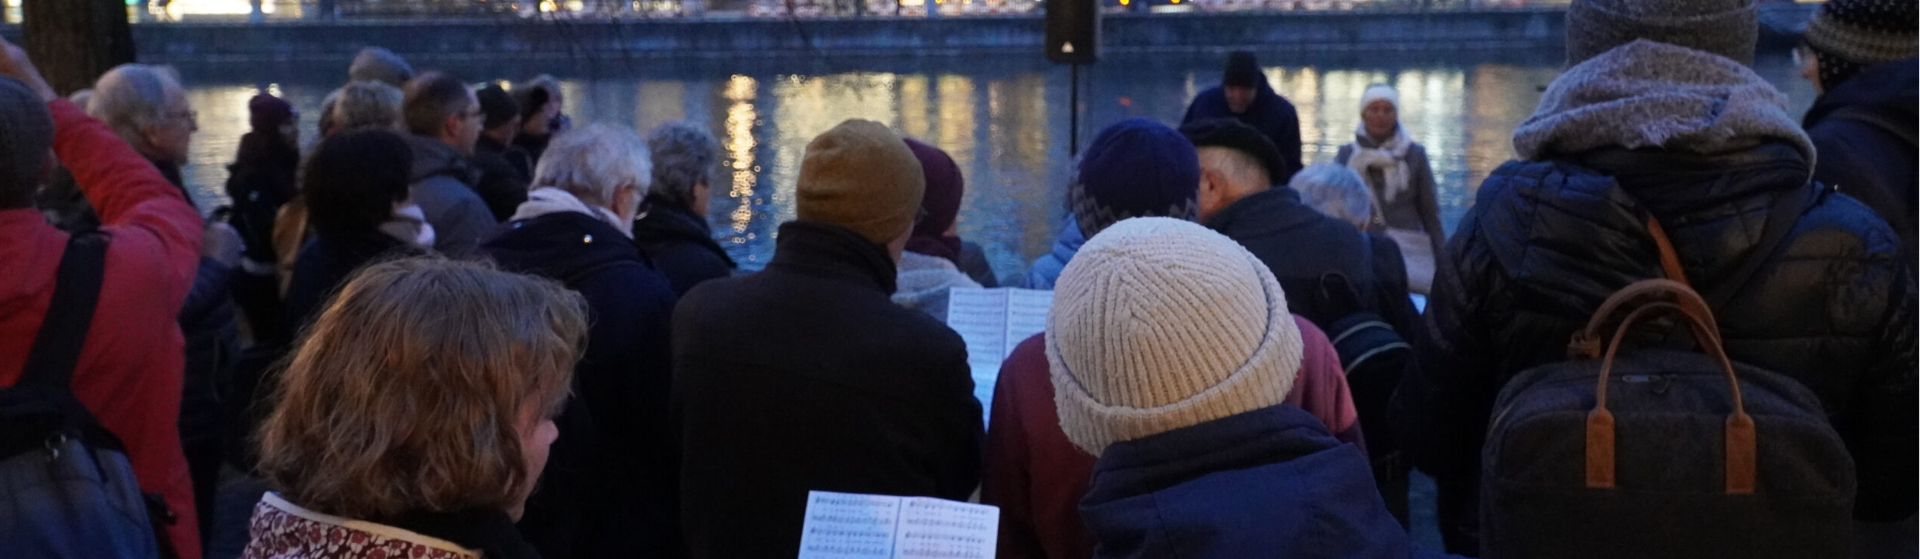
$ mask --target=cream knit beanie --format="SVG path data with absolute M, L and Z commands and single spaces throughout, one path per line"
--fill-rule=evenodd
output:
M 1171 218 L 1137 218 L 1120 221 L 1089 240 L 1061 273 L 1047 326 L 1046 346 L 1061 428 L 1074 445 L 1098 457 L 1111 443 L 1131 440 L 1281 404 L 1291 389 L 1301 364 L 1303 344 L 1278 283 L 1268 268 L 1235 241 L 1196 224 Z
M 1375 84 L 1369 86 L 1363 93 L 1360 105 L 1360 109 L 1362 113 L 1375 101 L 1388 101 L 1394 108 L 1397 113 L 1400 109 L 1400 102 L 1397 90 L 1387 84 Z

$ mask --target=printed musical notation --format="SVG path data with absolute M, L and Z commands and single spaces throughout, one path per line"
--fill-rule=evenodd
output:
M 811 491 L 806 512 L 799 559 L 994 559 L 999 512 L 997 507 L 922 497 L 904 497 Z

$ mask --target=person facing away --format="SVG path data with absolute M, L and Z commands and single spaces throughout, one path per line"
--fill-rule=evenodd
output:
M 674 413 L 682 446 L 681 509 L 691 558 L 790 557 L 797 553 L 809 490 L 967 499 L 979 481 L 982 409 L 975 398 L 963 340 L 936 319 L 892 303 L 897 264 L 924 195 L 924 170 L 898 134 L 872 121 L 847 120 L 808 143 L 794 191 L 797 219 L 781 225 L 775 255 L 764 271 L 741 277 L 711 280 L 691 290 L 674 312 Z
M 1450 551 L 1474 552 L 1480 453 L 1494 399 L 1505 382 L 1524 369 L 1565 359 L 1566 342 L 1608 295 L 1634 281 L 1665 276 L 1651 227 L 1656 221 L 1670 240 L 1685 278 L 1701 293 L 1731 292 L 1712 306 L 1731 359 L 1796 378 L 1818 396 L 1856 462 L 1858 519 L 1901 519 L 1915 512 L 1916 472 L 1915 283 L 1894 230 L 1859 201 L 1811 182 L 1815 148 L 1785 109 L 1785 96 L 1749 69 L 1755 46 L 1757 9 L 1751 0 L 1706 0 L 1682 3 L 1647 0 L 1575 0 L 1567 14 L 1569 70 L 1549 85 L 1535 113 L 1515 131 L 1514 145 L 1521 158 L 1493 171 L 1449 246 L 1428 310 L 1432 339 L 1396 394 L 1395 406 L 1416 464 L 1439 482 L 1442 526 Z M 1776 201 L 1805 202 L 1793 217 L 1773 217 Z M 1776 246 L 1759 246 L 1767 231 L 1784 232 Z M 1759 259 L 1746 278 L 1733 277 L 1748 259 Z
M 1824 3 L 1804 32 L 1804 42 L 1796 52 L 1803 75 L 1820 93 L 1802 122 L 1819 155 L 1814 166 L 1814 178 L 1864 203 L 1889 223 L 1902 238 L 1908 263 L 1920 260 L 1917 218 L 1920 214 L 1920 147 L 1916 147 L 1916 124 L 1920 116 L 1920 61 L 1915 61 L 1920 26 L 1914 2 L 1891 0 L 1843 0 Z
M 97 306 L 70 382 L 74 396 L 106 429 L 120 439 L 143 491 L 160 493 L 178 520 L 165 531 L 182 558 L 199 558 L 200 548 L 192 485 L 178 424 L 183 386 L 185 342 L 175 319 L 194 282 L 201 249 L 202 221 L 180 190 L 106 125 L 55 94 L 20 48 L 0 39 L 0 165 L 0 239 L 0 270 L 0 328 L 0 385 L 14 385 L 24 372 L 30 348 L 52 302 L 60 260 L 70 235 L 48 223 L 33 203 L 34 191 L 46 180 L 54 159 L 68 170 L 109 237 Z
M 298 195 L 297 173 L 301 160 L 299 144 L 298 113 L 285 100 L 263 93 L 249 100 L 250 130 L 241 139 L 225 188 L 234 208 L 231 220 L 245 245 L 242 260 L 232 279 L 232 291 L 256 340 L 274 338 L 280 325 L 280 291 L 275 267 L 279 260 L 273 241 L 275 222 L 282 206 Z
M 1370 232 L 1385 233 L 1400 243 L 1403 254 L 1408 256 L 1406 267 L 1416 292 L 1423 293 L 1430 291 L 1436 255 L 1441 253 L 1445 243 L 1445 230 L 1440 222 L 1435 181 L 1424 147 L 1412 141 L 1399 119 L 1399 95 L 1391 86 L 1377 84 L 1367 88 L 1362 97 L 1362 119 L 1356 130 L 1355 141 L 1341 148 L 1334 161 L 1353 169 L 1365 179 L 1375 198 L 1376 220 L 1365 229 Z
M 1360 175 L 1348 167 L 1333 163 L 1317 163 L 1306 167 L 1291 180 L 1288 186 L 1300 194 L 1302 202 L 1328 216 L 1355 226 L 1357 230 L 1364 231 L 1375 215 L 1372 190 Z M 1406 267 L 1399 246 L 1393 238 L 1383 233 L 1364 233 L 1370 244 L 1375 277 L 1385 279 L 1379 291 L 1388 294 L 1399 294 L 1409 292 Z M 1400 331 L 1404 337 L 1413 335 L 1423 326 L 1416 314 L 1408 324 L 1407 329 Z
M 1417 315 L 1407 294 L 1405 272 L 1396 263 L 1380 265 L 1371 240 L 1349 224 L 1324 215 L 1301 202 L 1300 193 L 1286 185 L 1273 185 L 1274 171 L 1284 164 L 1272 144 L 1256 131 L 1238 122 L 1223 119 L 1190 123 L 1181 130 L 1197 149 L 1202 176 L 1198 197 L 1200 223 L 1237 241 L 1261 259 L 1289 292 L 1289 309 L 1327 329 L 1352 310 L 1338 309 L 1319 296 L 1323 276 L 1339 273 L 1353 286 L 1364 308 L 1380 314 L 1398 331 L 1412 333 Z
M 383 83 L 396 88 L 402 87 L 416 77 L 414 70 L 405 60 L 388 49 L 376 46 L 363 48 L 349 66 L 348 73 L 349 82 L 358 82 L 369 81 Z
M 306 205 L 313 236 L 297 253 L 284 302 L 283 345 L 288 345 L 326 306 L 329 298 L 360 268 L 385 259 L 428 253 L 436 235 L 417 205 L 410 203 L 409 176 L 414 167 L 412 147 L 396 132 L 380 129 L 363 129 L 333 134 L 320 142 L 306 161 L 301 176 L 301 193 Z
M 1010 559 L 1088 557 L 1095 544 L 1077 509 L 1093 471 L 1094 456 L 1075 447 L 1060 430 L 1043 332 L 1018 344 L 1003 365 L 994 392 L 982 477 L 981 502 L 1002 507 L 999 555 Z M 1108 128 L 1090 146 L 1079 171 L 1092 181 L 1076 183 L 1087 192 L 1071 196 L 1081 199 L 1093 198 L 1091 215 L 1112 215 L 1114 211 L 1097 209 L 1110 203 L 1109 187 L 1131 192 L 1158 192 L 1167 197 L 1162 206 L 1186 208 L 1172 217 L 1189 220 L 1197 218 L 1197 186 L 1202 180 L 1202 168 L 1192 146 L 1178 132 L 1150 122 L 1133 122 Z M 1305 409 L 1336 432 L 1339 440 L 1362 443 L 1355 410 L 1335 352 L 1324 334 L 1301 316 L 1290 317 L 1301 330 L 1306 350 L 1299 382 L 1285 396 L 1287 401 Z M 1167 188 L 1154 188 L 1147 180 L 1164 182 Z
M 481 248 L 505 269 L 551 278 L 584 295 L 592 318 L 586 353 L 576 372 L 576 394 L 559 418 L 565 433 L 556 445 L 553 465 L 519 526 L 548 559 L 678 555 L 675 489 L 676 457 L 667 409 L 672 370 L 669 364 L 668 327 L 676 298 L 666 278 L 646 264 L 630 238 L 633 219 L 650 188 L 651 166 L 644 141 L 634 131 L 596 123 L 555 138 L 536 170 L 531 192 L 500 234 Z
M 564 113 L 564 100 L 559 82 L 553 76 L 543 74 L 520 84 L 512 89 L 521 112 L 522 122 L 520 130 L 513 138 L 513 145 L 522 149 L 523 156 L 515 158 L 529 176 L 541 158 L 548 144 L 557 134 L 570 128 L 570 120 Z
M 1158 122 L 1144 118 L 1130 118 L 1110 125 L 1099 133 L 1081 156 L 1067 191 L 1068 215 L 1051 251 L 1035 260 L 1026 273 L 1023 288 L 1052 289 L 1058 276 L 1087 238 L 1115 222 L 1125 218 L 1155 216 L 1195 220 L 1198 212 L 1197 190 L 1200 178 L 1196 156 L 1191 144 L 1176 131 Z
M 1166 217 L 1123 220 L 1094 236 L 1067 267 L 1057 287 L 1045 345 L 1061 430 L 1076 447 L 1098 458 L 1079 510 L 1096 543 L 1095 558 L 1414 557 L 1409 539 L 1376 493 L 1361 446 L 1336 439 L 1319 418 L 1286 401 L 1303 365 L 1303 337 L 1289 313 L 1283 289 L 1260 261 L 1232 240 L 1193 223 Z
M 359 272 L 314 322 L 283 372 L 270 416 L 259 432 L 260 470 L 272 488 L 253 509 L 244 559 L 370 559 L 393 557 L 536 559 L 542 557 L 513 527 L 542 472 L 558 430 L 553 418 L 568 397 L 573 369 L 586 338 L 588 311 L 580 296 L 551 281 L 499 271 L 483 264 L 417 257 L 378 264 Z
M 1302 145 L 1298 115 L 1292 104 L 1274 91 L 1252 52 L 1236 51 L 1228 54 L 1222 85 L 1202 91 L 1191 103 L 1181 121 L 1182 125 L 1201 120 L 1232 118 L 1257 129 L 1274 143 L 1281 155 L 1283 166 L 1272 178 L 1276 184 L 1283 184 L 1302 167 Z
M 481 242 L 493 235 L 499 223 L 478 191 L 480 172 L 469 160 L 480 135 L 485 115 L 472 89 L 452 76 L 438 72 L 428 72 L 410 80 L 404 90 L 403 117 L 413 155 L 411 197 L 422 209 L 436 233 L 435 249 L 448 256 L 462 258 L 474 256 Z
M 704 127 L 687 121 L 674 121 L 655 127 L 646 138 L 653 165 L 652 186 L 643 202 L 641 214 L 633 223 L 634 243 L 669 280 L 677 297 L 708 280 L 730 276 L 738 266 L 713 238 L 706 217 L 719 163 L 719 143 Z
M 378 129 L 405 134 L 402 119 L 403 92 L 397 88 L 375 80 L 350 83 L 330 94 L 321 104 L 319 136 L 322 140 L 336 134 L 365 129 Z M 299 253 L 312 236 L 304 197 L 296 197 L 282 206 L 274 221 L 273 244 L 276 255 L 280 290 L 284 297 Z
M 960 168 L 945 151 L 910 138 L 909 145 L 920 160 L 927 174 L 928 188 L 923 204 L 924 215 L 916 223 L 906 251 L 938 257 L 947 261 L 973 281 L 985 287 L 998 287 L 999 280 L 980 245 L 961 238 L 958 231 L 958 216 L 965 193 L 965 180 Z
M 477 138 L 471 161 L 481 174 L 476 188 L 496 220 L 504 221 L 510 218 L 521 202 L 526 202 L 530 175 L 522 172 L 509 161 L 516 149 L 511 145 L 520 121 L 518 108 L 511 95 L 495 84 L 477 91 L 475 95 L 484 116 L 481 135 Z
M 943 150 L 908 137 L 905 141 L 923 168 L 926 187 L 918 217 L 900 259 L 893 300 L 904 307 L 924 312 L 941 321 L 946 322 L 950 290 L 954 288 L 978 288 L 982 285 L 957 267 L 962 242 L 957 235 L 957 218 L 964 186 L 960 169 Z

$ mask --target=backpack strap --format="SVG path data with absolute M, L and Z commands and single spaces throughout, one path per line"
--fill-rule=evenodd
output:
M 51 302 L 35 339 L 18 385 L 34 385 L 66 391 L 79 360 L 97 304 L 104 273 L 105 252 L 108 242 L 105 235 L 94 229 L 72 234 L 63 253 L 56 276 L 56 283 Z

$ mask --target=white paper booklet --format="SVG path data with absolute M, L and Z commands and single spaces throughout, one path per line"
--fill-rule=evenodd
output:
M 960 335 L 966 343 L 970 368 L 975 387 L 975 395 L 989 417 L 996 382 L 1002 364 L 1020 342 L 1045 330 L 1047 317 L 1053 298 L 1053 292 L 1018 288 L 953 288 L 950 292 L 948 311 L 948 325 Z
M 925 497 L 905 497 L 810 491 L 798 559 L 993 559 L 996 549 L 999 509 L 993 506 L 963 503 Z

